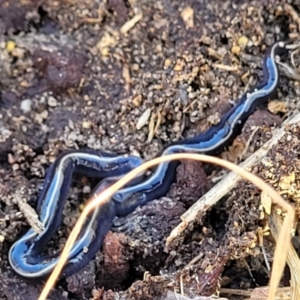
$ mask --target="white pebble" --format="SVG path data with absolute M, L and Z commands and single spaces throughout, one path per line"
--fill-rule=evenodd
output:
M 92 191 L 91 190 L 90 186 L 84 186 L 82 191 L 84 194 L 88 194 Z
M 20 109 L 24 112 L 22 113 L 27 113 L 31 111 L 32 101 L 30 99 L 26 99 L 22 101 L 20 107 Z
M 56 107 L 57 105 L 57 101 L 53 96 L 49 96 L 48 101 L 48 105 L 51 107 Z

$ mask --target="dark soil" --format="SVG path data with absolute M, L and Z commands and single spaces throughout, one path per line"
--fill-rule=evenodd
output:
M 170 143 L 204 130 L 217 123 L 224 112 L 250 87 L 255 85 L 262 75 L 262 57 L 267 47 L 278 40 L 299 39 L 299 26 L 284 8 L 285 0 L 220 1 L 200 0 L 181 1 L 177 0 L 119 0 L 95 1 L 0 0 L 0 219 L 1 254 L 0 269 L 0 299 L 37 300 L 44 282 L 28 282 L 18 277 L 11 269 L 7 259 L 9 248 L 29 227 L 18 205 L 17 193 L 21 188 L 27 202 L 34 208 L 42 186 L 46 169 L 64 149 L 105 149 L 119 153 L 138 154 L 146 160 L 155 157 Z M 169 253 L 164 251 L 165 240 L 173 228 L 180 223 L 180 215 L 214 184 L 213 180 L 219 169 L 188 161 L 177 169 L 177 179 L 166 196 L 138 209 L 132 214 L 116 221 L 114 228 L 106 236 L 103 248 L 84 270 L 58 282 L 49 299 L 172 299 L 174 291 L 178 292 L 182 281 L 185 296 L 210 295 L 223 287 L 244 289 L 267 285 L 269 273 L 266 269 L 256 235 L 263 222 L 260 218 L 260 191 L 244 181 L 206 214 L 199 217 Z M 281 124 L 284 113 L 273 115 L 263 104 L 250 118 L 233 144 L 221 155 L 238 164 L 241 153 L 245 152 L 243 158 L 250 155 L 272 136 L 272 131 Z M 262 164 L 254 171 L 295 201 L 299 201 L 299 195 L 278 186 L 277 176 L 284 179 L 293 171 L 297 176 L 300 132 L 297 127 L 288 129 L 292 140 L 284 141 L 269 153 L 270 164 Z M 96 183 L 87 179 L 76 178 L 71 191 L 62 227 L 49 245 L 49 249 L 61 249 L 79 213 L 79 204 L 89 197 L 82 188 Z M 283 101 L 286 113 L 296 109 L 295 95 L 299 94 L 299 84 L 281 75 L 281 82 L 273 100 Z M 123 25 L 138 16 L 136 24 L 126 31 Z M 148 109 L 150 116 L 137 128 L 138 121 Z M 185 266 L 198 255 L 199 260 L 188 267 Z M 300 6 L 296 4 L 292 7 L 300 14 Z M 270 259 L 274 250 L 270 247 Z

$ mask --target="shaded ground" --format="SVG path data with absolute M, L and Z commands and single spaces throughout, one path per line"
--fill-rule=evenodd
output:
M 120 153 L 140 154 L 145 160 L 154 157 L 170 142 L 203 130 L 218 122 L 219 118 L 244 91 L 257 82 L 262 74 L 261 59 L 266 47 L 275 41 L 298 37 L 298 25 L 283 8 L 284 1 L 169 1 L 126 1 L 120 0 L 96 1 L 23 1 L 18 2 L 0 0 L 0 81 L 1 87 L 0 110 L 0 145 L 1 249 L 0 299 L 36 299 L 43 285 L 24 282 L 12 272 L 7 261 L 8 248 L 28 227 L 17 205 L 16 191 L 22 187 L 27 201 L 34 206 L 43 181 L 45 170 L 60 152 L 68 148 L 108 149 Z M 140 299 L 164 298 L 168 292 L 178 288 L 182 277 L 186 296 L 209 295 L 220 285 L 236 288 L 246 288 L 267 285 L 268 275 L 257 243 L 256 232 L 261 225 L 259 208 L 260 194 L 252 185 L 243 182 L 205 216 L 201 216 L 171 252 L 164 253 L 164 240 L 180 220 L 180 215 L 211 186 L 216 170 L 206 166 L 189 162 L 177 168 L 177 180 L 166 197 L 156 200 L 123 219 L 116 221 L 114 230 L 107 235 L 103 248 L 85 270 L 59 283 L 51 299 L 98 299 L 113 299 L 117 297 Z M 275 117 L 263 107 L 249 119 L 240 136 L 223 156 L 237 163 L 250 137 L 255 142 L 250 143 L 244 157 L 252 153 L 272 136 L 273 127 L 280 125 L 283 112 L 295 110 L 295 95 L 299 90 L 298 85 L 283 76 L 275 99 L 285 100 L 286 104 Z M 93 182 L 77 178 L 66 209 L 63 228 L 55 237 L 49 249 L 62 245 L 79 212 L 79 202 L 88 197 L 83 187 L 91 187 Z M 270 161 L 278 160 L 278 152 L 282 163 L 297 171 L 299 129 L 291 130 L 293 151 L 283 151 L 280 144 L 270 155 Z M 270 165 L 261 165 L 255 172 L 270 180 Z M 196 255 L 200 259 L 188 268 L 184 268 Z M 292 170 L 278 168 L 278 174 L 287 174 Z M 122 26 L 131 20 L 135 21 L 130 28 Z M 297 192 L 287 196 L 297 201 Z

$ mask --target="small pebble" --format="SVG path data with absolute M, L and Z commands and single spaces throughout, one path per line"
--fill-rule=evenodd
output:
M 247 46 L 249 39 L 245 36 L 241 36 L 238 40 L 237 42 L 239 46 L 243 48 Z
M 82 212 L 84 210 L 85 206 L 84 204 L 80 204 L 79 207 L 79 211 Z
M 15 42 L 10 40 L 11 41 L 7 41 L 6 46 L 6 50 L 9 54 L 10 53 L 15 49 L 16 45 L 16 44 Z
M 20 169 L 20 168 L 19 164 L 14 164 L 12 167 L 13 170 L 16 171 Z
M 51 107 L 56 107 L 57 105 L 57 101 L 53 96 L 49 96 L 48 101 L 48 105 Z
M 85 194 L 89 194 L 91 191 L 91 187 L 86 185 L 85 187 L 84 185 L 82 192 Z
M 141 105 L 143 98 L 142 100 L 142 95 L 140 94 L 136 96 L 132 99 L 132 103 L 137 107 L 139 107 Z
M 172 60 L 169 58 L 167 58 L 164 63 L 164 67 L 166 68 L 170 66 L 172 64 Z
M 30 99 L 26 99 L 22 101 L 20 107 L 21 110 L 25 113 L 27 113 L 31 111 L 32 101 Z
M 47 119 L 48 115 L 48 112 L 49 111 L 45 110 L 40 113 L 42 114 L 40 114 L 43 119 Z
M 238 46 L 233 46 L 231 49 L 232 54 L 239 54 L 241 50 L 242 49 Z
M 82 128 L 86 129 L 90 129 L 92 125 L 93 124 L 89 121 L 83 121 L 82 124 Z

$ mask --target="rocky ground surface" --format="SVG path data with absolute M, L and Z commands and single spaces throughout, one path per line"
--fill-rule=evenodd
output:
M 20 204 L 24 200 L 34 207 L 42 186 L 46 169 L 64 149 L 105 149 L 119 153 L 129 153 L 140 156 L 147 160 L 159 154 L 169 143 L 202 131 L 217 123 L 221 117 L 241 95 L 260 80 L 263 52 L 277 40 L 299 41 L 300 6 L 283 0 L 221 1 L 199 0 L 182 1 L 178 0 L 86 0 L 82 1 L 68 0 L 57 1 L 37 0 L 0 0 L 0 195 L 1 299 L 37 299 L 43 286 L 42 282 L 27 282 L 15 275 L 8 264 L 7 255 L 11 244 L 29 228 Z M 105 238 L 103 248 L 84 270 L 58 283 L 49 299 L 175 299 L 174 292 L 183 287 L 185 296 L 210 295 L 221 287 L 244 289 L 267 285 L 269 276 L 257 238 L 258 229 L 264 228 L 260 207 L 260 191 L 248 183 L 242 182 L 225 198 L 193 224 L 178 243 L 168 253 L 164 251 L 165 239 L 180 220 L 182 213 L 212 186 L 220 170 L 194 162 L 185 162 L 178 167 L 176 181 L 166 196 L 138 209 L 132 214 L 117 221 L 117 225 Z M 237 163 L 250 155 L 272 136 L 273 130 L 281 124 L 284 117 L 297 108 L 299 82 L 282 75 L 279 87 L 268 107 L 264 104 L 249 119 L 232 145 L 221 156 Z M 255 172 L 274 185 L 292 201 L 300 201 L 296 188 L 290 192 L 290 182 L 275 180 L 299 173 L 300 130 L 297 126 L 289 129 L 292 140 L 283 140 L 268 155 L 269 164 L 257 165 Z M 80 212 L 79 204 L 84 202 L 95 183 L 87 178 L 75 178 L 65 210 L 62 227 L 49 244 L 48 252 L 61 249 Z M 272 240 L 267 238 L 267 251 L 271 262 L 274 248 Z M 297 188 L 297 176 L 289 178 Z M 282 282 L 288 283 L 288 272 Z M 196 256 L 200 259 L 190 264 Z M 20 201 L 20 189 L 23 193 Z

